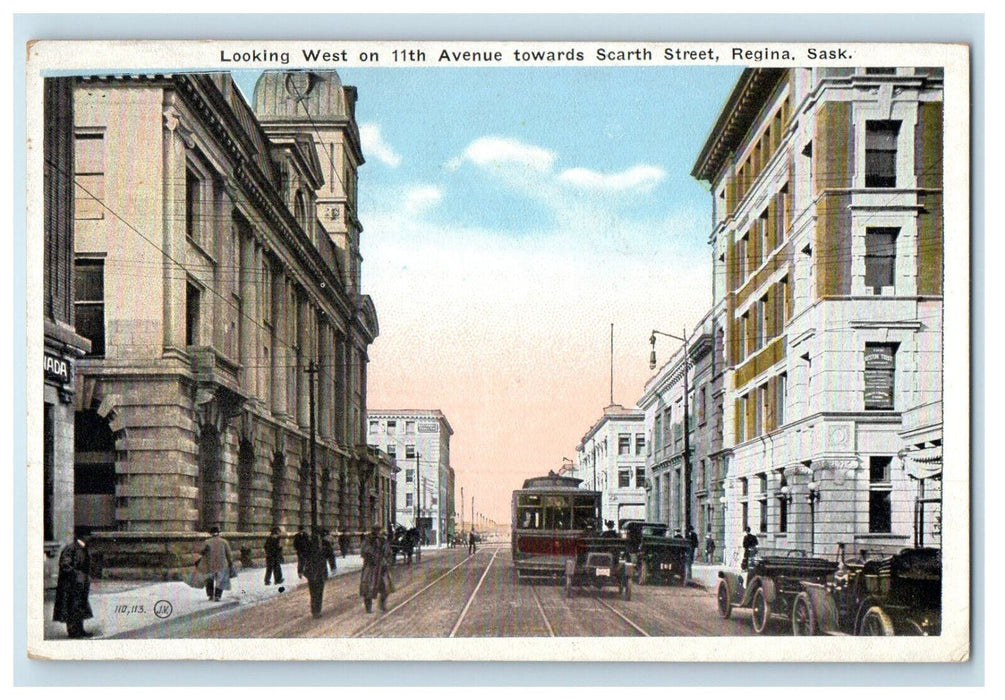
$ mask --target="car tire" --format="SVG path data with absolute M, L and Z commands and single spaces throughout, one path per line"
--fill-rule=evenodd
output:
M 755 591 L 753 596 L 751 605 L 752 609 L 752 624 L 754 632 L 758 634 L 763 634 L 767 628 L 771 615 L 771 609 L 766 596 L 763 586 L 759 586 Z
M 793 604 L 792 615 L 792 632 L 793 636 L 815 636 L 817 633 L 817 623 L 815 611 L 809 596 L 806 592 L 801 592 L 796 597 Z
M 720 579 L 717 589 L 717 605 L 720 616 L 724 619 L 730 619 L 733 606 L 732 605 L 731 594 L 728 584 L 725 579 Z
M 879 606 L 872 606 L 867 610 L 863 616 L 859 626 L 859 635 L 864 636 L 895 636 L 895 632 L 893 623 L 889 615 Z

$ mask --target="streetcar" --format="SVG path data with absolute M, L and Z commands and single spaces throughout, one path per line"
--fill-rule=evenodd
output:
M 601 492 L 581 489 L 582 479 L 555 474 L 552 470 L 548 475 L 524 480 L 523 488 L 513 492 L 511 537 L 512 559 L 519 580 L 534 579 L 559 579 L 565 575 L 566 560 L 575 559 L 583 540 L 598 537 L 601 531 Z

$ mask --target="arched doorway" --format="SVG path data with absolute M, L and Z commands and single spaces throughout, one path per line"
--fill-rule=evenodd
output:
M 222 499 L 220 475 L 220 434 L 214 426 L 206 425 L 201 428 L 199 438 L 199 484 L 201 529 L 206 530 L 213 526 L 220 524 L 221 503 Z
M 112 530 L 116 529 L 115 508 L 115 486 L 116 482 L 115 459 L 115 439 L 108 421 L 94 410 L 78 411 L 75 416 L 74 439 L 74 533 L 79 536 L 102 530 Z
M 255 455 L 253 446 L 248 440 L 242 440 L 239 447 L 238 458 L 238 529 L 243 532 L 254 530 L 254 516 L 253 493 Z
M 276 452 L 273 457 L 272 470 L 272 521 L 274 525 L 279 526 L 284 525 L 285 475 L 286 468 L 285 461 L 285 455 L 281 452 Z

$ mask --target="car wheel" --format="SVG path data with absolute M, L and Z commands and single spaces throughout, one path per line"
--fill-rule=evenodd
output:
M 720 616 L 724 619 L 730 619 L 732 610 L 732 602 L 728 584 L 725 579 L 720 579 L 717 589 L 717 605 Z
M 795 636 L 812 636 L 816 635 L 816 616 L 811 602 L 807 593 L 801 592 L 796 598 L 793 605 L 792 616 L 792 634 Z
M 859 634 L 863 636 L 895 636 L 894 626 L 891 619 L 887 613 L 879 606 L 873 606 L 867 610 L 862 619 L 859 628 Z
M 770 606 L 765 595 L 763 586 L 759 586 L 754 593 L 752 601 L 752 626 L 756 634 L 763 634 L 767 626 L 771 615 Z

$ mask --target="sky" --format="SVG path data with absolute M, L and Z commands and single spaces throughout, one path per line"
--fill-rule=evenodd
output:
M 694 326 L 711 307 L 711 195 L 688 174 L 742 68 L 730 67 L 512 68 L 340 68 L 342 83 L 359 89 L 356 111 L 366 163 L 359 169 L 358 206 L 362 226 L 362 288 L 375 302 L 381 332 L 369 351 L 367 407 L 440 409 L 452 425 L 451 463 L 456 473 L 455 493 L 476 496 L 476 510 L 498 523 L 508 523 L 511 493 L 527 478 L 560 469 L 563 458 L 576 459 L 576 446 L 610 403 L 612 366 L 614 403 L 634 407 L 649 377 L 649 334 L 654 328 L 676 333 Z M 235 72 L 235 78 L 250 101 L 257 72 Z M 656 345 L 661 364 L 678 348 L 662 337 Z

